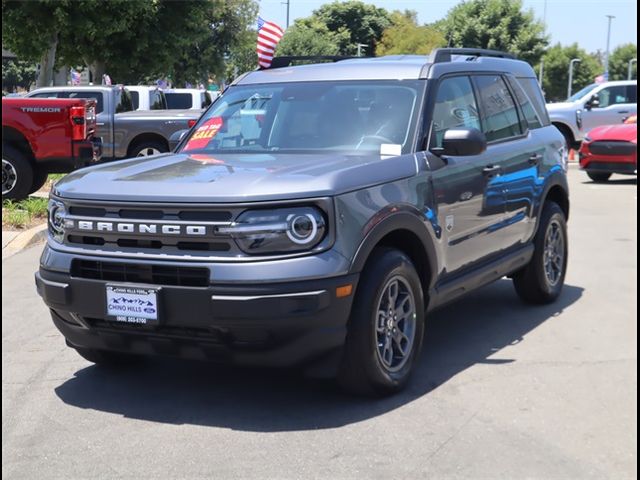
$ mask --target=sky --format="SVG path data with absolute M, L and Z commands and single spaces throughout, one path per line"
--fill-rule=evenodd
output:
M 637 4 L 634 0 L 523 0 L 525 9 L 532 9 L 536 17 L 543 20 L 546 2 L 546 18 L 547 32 L 550 36 L 552 45 L 558 42 L 566 46 L 575 42 L 589 52 L 606 49 L 607 33 L 607 15 L 614 15 L 611 30 L 611 50 L 623 43 L 637 43 Z M 446 1 L 436 0 L 363 0 L 368 3 L 391 10 L 403 10 L 408 9 L 417 11 L 419 23 L 431 23 L 444 17 L 448 10 L 460 2 L 453 0 Z M 260 14 L 265 20 L 275 22 L 284 28 L 286 24 L 286 11 L 285 0 L 259 0 Z M 290 0 L 290 25 L 297 18 L 309 16 L 313 10 L 325 3 L 329 3 L 334 0 Z

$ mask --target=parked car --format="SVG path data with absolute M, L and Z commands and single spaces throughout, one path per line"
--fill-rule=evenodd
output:
M 547 108 L 552 122 L 562 133 L 570 147 L 577 149 L 587 132 L 598 126 L 617 124 L 621 123 L 625 118 L 637 113 L 637 80 L 631 81 L 619 81 L 594 84 L 588 86 L 578 92 L 565 102 L 548 104 Z
M 623 124 L 598 127 L 591 130 L 585 138 L 579 151 L 580 159 L 580 166 L 594 182 L 606 182 L 613 173 L 624 174 L 637 174 L 637 125 L 635 121 L 637 117 L 633 116 Z
M 36 278 L 37 288 L 69 346 L 94 363 L 126 362 L 129 354 L 165 354 L 263 366 L 301 365 L 317 374 L 335 375 L 345 388 L 359 393 L 384 394 L 400 390 L 407 382 L 420 354 L 425 326 L 425 314 L 505 275 L 513 278 L 516 291 L 526 303 L 550 303 L 560 296 L 566 271 L 568 247 L 566 225 L 569 209 L 564 138 L 547 119 L 543 98 L 531 66 L 505 53 L 475 49 L 438 49 L 430 56 L 394 56 L 253 71 L 235 81 L 182 139 L 174 153 L 95 166 L 69 175 L 57 183 L 50 199 L 48 242 Z M 273 64 L 288 67 L 293 58 L 281 58 Z M 511 180 L 494 185 L 491 180 L 503 175 Z M 484 209 L 486 195 L 495 197 L 490 208 Z
M 182 110 L 189 109 L 202 111 L 200 110 L 207 108 L 213 101 L 210 94 L 207 91 L 203 90 L 188 88 L 176 88 L 164 90 L 169 110 L 170 109 L 177 109 Z
M 133 111 L 133 103 L 130 93 L 122 86 L 63 86 L 37 89 L 29 93 L 29 97 L 36 98 L 94 98 L 97 102 L 97 130 L 96 135 L 102 138 L 104 161 L 161 153 L 169 151 L 169 139 L 174 132 L 187 128 L 199 118 L 202 110 L 168 111 Z
M 133 110 L 165 110 L 168 108 L 166 98 L 162 89 L 152 86 L 134 86 L 128 85 L 124 87 L 130 92 L 133 108 Z
M 101 146 L 99 139 L 95 137 L 96 125 L 95 100 L 91 99 L 46 99 L 2 98 L 2 199 L 19 200 L 41 188 L 47 180 L 49 173 L 65 173 L 100 160 Z

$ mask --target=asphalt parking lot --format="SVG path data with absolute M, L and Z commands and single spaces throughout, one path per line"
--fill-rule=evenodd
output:
M 637 478 L 637 179 L 617 176 L 607 184 L 595 185 L 572 164 L 570 178 L 572 211 L 569 223 L 570 257 L 565 289 L 556 305 L 533 308 L 522 305 L 505 279 L 431 315 L 420 365 L 407 391 L 392 398 L 376 400 L 349 397 L 336 390 L 331 383 L 302 379 L 290 373 L 254 370 L 231 370 L 213 365 L 154 358 L 121 372 L 94 367 L 65 346 L 35 291 L 33 281 L 41 246 L 33 247 L 2 262 L 2 478 L 296 478 L 612 478 Z

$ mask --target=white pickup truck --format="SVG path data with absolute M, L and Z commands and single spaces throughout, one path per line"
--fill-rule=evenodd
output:
M 637 80 L 631 81 L 615 81 L 589 85 L 578 92 L 565 102 L 547 104 L 547 108 L 551 121 L 562 133 L 567 141 L 567 145 L 574 148 L 578 147 L 587 132 L 598 126 L 622 123 L 626 118 L 637 113 Z

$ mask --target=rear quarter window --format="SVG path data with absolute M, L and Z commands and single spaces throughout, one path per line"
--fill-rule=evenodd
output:
M 168 109 L 188 109 L 192 108 L 192 95 L 189 93 L 176 93 L 166 92 L 165 95 L 167 102 Z
M 135 109 L 136 111 L 139 107 L 139 93 L 136 91 L 130 91 L 131 98 L 134 111 Z
M 517 78 L 517 82 L 530 100 L 543 126 L 547 126 L 551 123 L 547 112 L 545 99 L 539 86 L 538 81 L 534 78 L 522 78 Z

